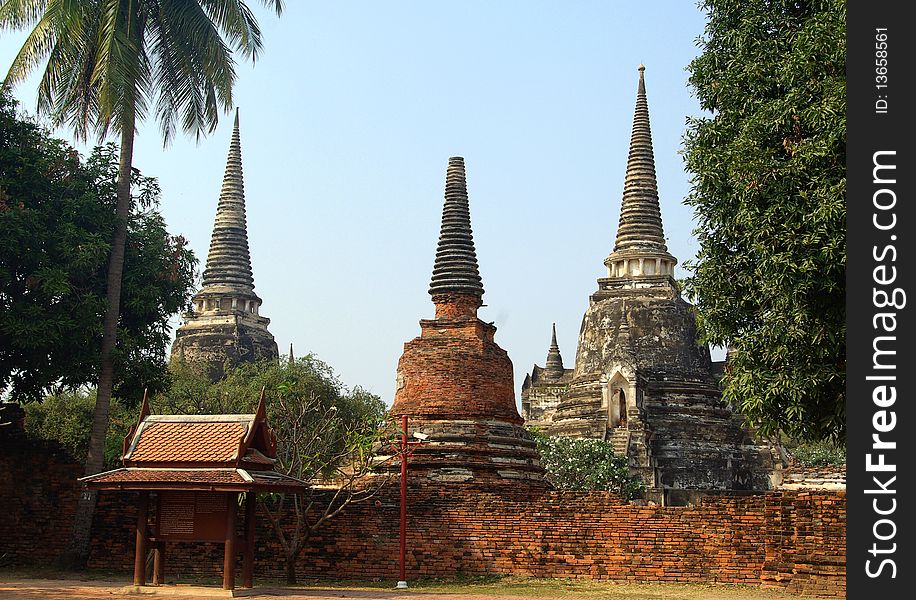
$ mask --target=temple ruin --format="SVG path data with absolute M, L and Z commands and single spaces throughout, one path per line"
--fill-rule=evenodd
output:
M 526 426 L 540 429 L 544 429 L 552 423 L 555 412 L 562 398 L 569 386 L 574 370 L 564 368 L 556 336 L 556 324 L 552 328 L 552 338 L 548 351 L 544 368 L 535 364 L 531 373 L 526 376 L 522 386 L 521 403 Z
M 192 299 L 193 309 L 184 315 L 184 323 L 178 328 L 171 352 L 171 360 L 183 360 L 204 365 L 211 380 L 219 380 L 224 374 L 225 368 L 261 359 L 278 357 L 278 348 L 273 336 L 268 330 L 269 319 L 258 314 L 262 299 L 255 293 L 248 242 L 239 127 L 239 116 L 237 111 L 205 270 L 201 289 Z
M 667 251 L 660 210 L 643 67 L 640 64 L 637 97 L 619 224 L 614 249 L 604 262 L 608 276 L 598 279 L 598 290 L 592 294 L 582 322 L 574 371 L 536 367 L 524 384 L 522 394 L 525 420 L 554 435 L 611 440 L 618 454 L 629 456 L 631 472 L 641 477 L 651 491 L 666 502 L 679 502 L 677 490 L 744 490 L 769 489 L 779 482 L 779 455 L 770 444 L 754 439 L 739 416 L 721 400 L 707 347 L 698 343 L 694 308 L 682 298 L 673 276 L 677 259 Z
M 439 482 L 482 483 L 488 485 L 507 483 L 543 484 L 543 473 L 534 441 L 524 428 L 515 403 L 512 363 L 507 353 L 494 342 L 496 327 L 479 319 L 477 315 L 484 291 L 479 272 L 471 227 L 464 160 L 453 156 L 448 163 L 441 229 L 429 292 L 435 307 L 435 318 L 420 320 L 421 335 L 406 344 L 397 368 L 396 395 L 389 413 L 396 416 L 408 415 L 410 433 L 419 432 L 428 437 L 415 451 L 410 461 L 411 474 Z

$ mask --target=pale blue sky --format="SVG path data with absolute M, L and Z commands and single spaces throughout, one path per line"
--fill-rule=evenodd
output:
M 690 184 L 679 153 L 686 117 L 700 113 L 687 85 L 686 65 L 698 52 L 695 42 L 705 24 L 704 14 L 691 2 L 674 0 L 653 2 L 477 0 L 458 2 L 403 1 L 289 2 L 280 20 L 252 1 L 265 32 L 265 51 L 255 67 L 240 64 L 236 100 L 240 112 L 250 245 L 257 293 L 264 299 L 262 310 L 284 354 L 292 341 L 297 355 L 312 351 L 331 365 L 347 385 L 360 384 L 392 402 L 396 367 L 404 343 L 419 334 L 418 320 L 434 316 L 427 290 L 437 241 L 447 159 L 458 154 L 466 159 L 473 231 L 486 294 L 480 317 L 497 325 L 496 339 L 514 361 L 516 395 L 533 362 L 543 365 L 554 320 L 565 365 L 573 366 L 580 322 L 615 236 L 637 85 L 637 65 L 644 63 L 662 210 L 669 250 L 682 262 L 696 254 L 691 210 L 681 204 Z M 164 151 L 155 122 L 142 125 L 135 146 L 135 166 L 161 181 L 163 213 L 172 232 L 185 235 L 202 264 L 205 260 L 233 121 L 227 114 L 212 135 L 199 143 L 182 136 Z M 5 33 L 0 41 L 0 67 L 5 72 L 24 36 Z M 34 79 L 15 89 L 26 109 L 35 112 Z

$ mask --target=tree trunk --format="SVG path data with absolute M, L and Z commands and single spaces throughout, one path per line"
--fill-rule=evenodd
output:
M 107 306 L 103 324 L 103 335 L 100 353 L 100 368 L 98 389 L 84 474 L 88 476 L 103 471 L 105 442 L 109 424 L 109 416 L 114 374 L 114 351 L 117 341 L 117 327 L 119 319 L 122 277 L 131 201 L 131 185 L 132 161 L 135 126 L 135 115 L 131 114 L 126 120 L 121 135 L 121 142 L 117 189 L 116 219 L 106 283 Z M 64 561 L 70 567 L 83 568 L 88 558 L 92 519 L 97 499 L 97 492 L 88 490 L 83 484 L 77 507 L 71 539 Z
M 287 555 L 285 568 L 286 572 L 286 583 L 289 585 L 293 585 L 297 584 L 296 563 L 296 558 L 297 552 L 295 552 L 290 555 Z

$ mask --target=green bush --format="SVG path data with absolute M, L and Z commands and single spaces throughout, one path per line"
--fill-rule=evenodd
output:
M 801 444 L 791 449 L 790 452 L 798 461 L 801 465 L 813 467 L 833 465 L 836 466 L 846 464 L 846 450 L 844 446 L 840 446 L 828 441 L 815 442 Z
M 85 463 L 96 397 L 94 390 L 88 391 L 77 390 L 50 395 L 41 402 L 33 402 L 23 406 L 26 414 L 26 432 L 36 438 L 57 441 L 77 461 Z M 110 409 L 110 422 L 105 444 L 104 464 L 106 469 L 121 467 L 120 458 L 123 446 L 123 439 L 132 425 L 136 423 L 139 409 L 126 407 L 117 398 L 112 398 Z
M 614 455 L 611 442 L 594 439 L 579 439 L 549 436 L 537 431 L 532 431 L 548 481 L 560 490 L 583 491 L 601 490 L 614 492 L 629 500 L 642 495 L 645 489 L 644 483 L 638 478 L 630 475 L 627 457 Z

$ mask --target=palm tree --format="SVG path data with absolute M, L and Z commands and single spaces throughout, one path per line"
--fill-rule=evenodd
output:
M 166 145 L 173 137 L 178 126 L 198 137 L 215 130 L 220 112 L 232 109 L 232 92 L 236 77 L 234 51 L 255 62 L 262 45 L 261 29 L 249 7 L 242 0 L 0 0 L 0 29 L 32 29 L 3 81 L 3 88 L 13 86 L 44 65 L 38 93 L 38 112 L 50 117 L 56 125 L 70 125 L 78 139 L 85 140 L 91 132 L 101 139 L 112 133 L 120 136 L 120 160 L 117 187 L 117 218 L 107 275 L 107 302 L 99 360 L 99 382 L 85 472 L 90 475 L 102 470 L 105 437 L 108 427 L 125 245 L 131 196 L 132 157 L 136 123 L 154 109 Z M 78 506 L 68 559 L 75 564 L 83 564 L 88 554 L 89 534 L 97 494 L 83 490 Z M 261 0 L 280 15 L 283 0 Z

